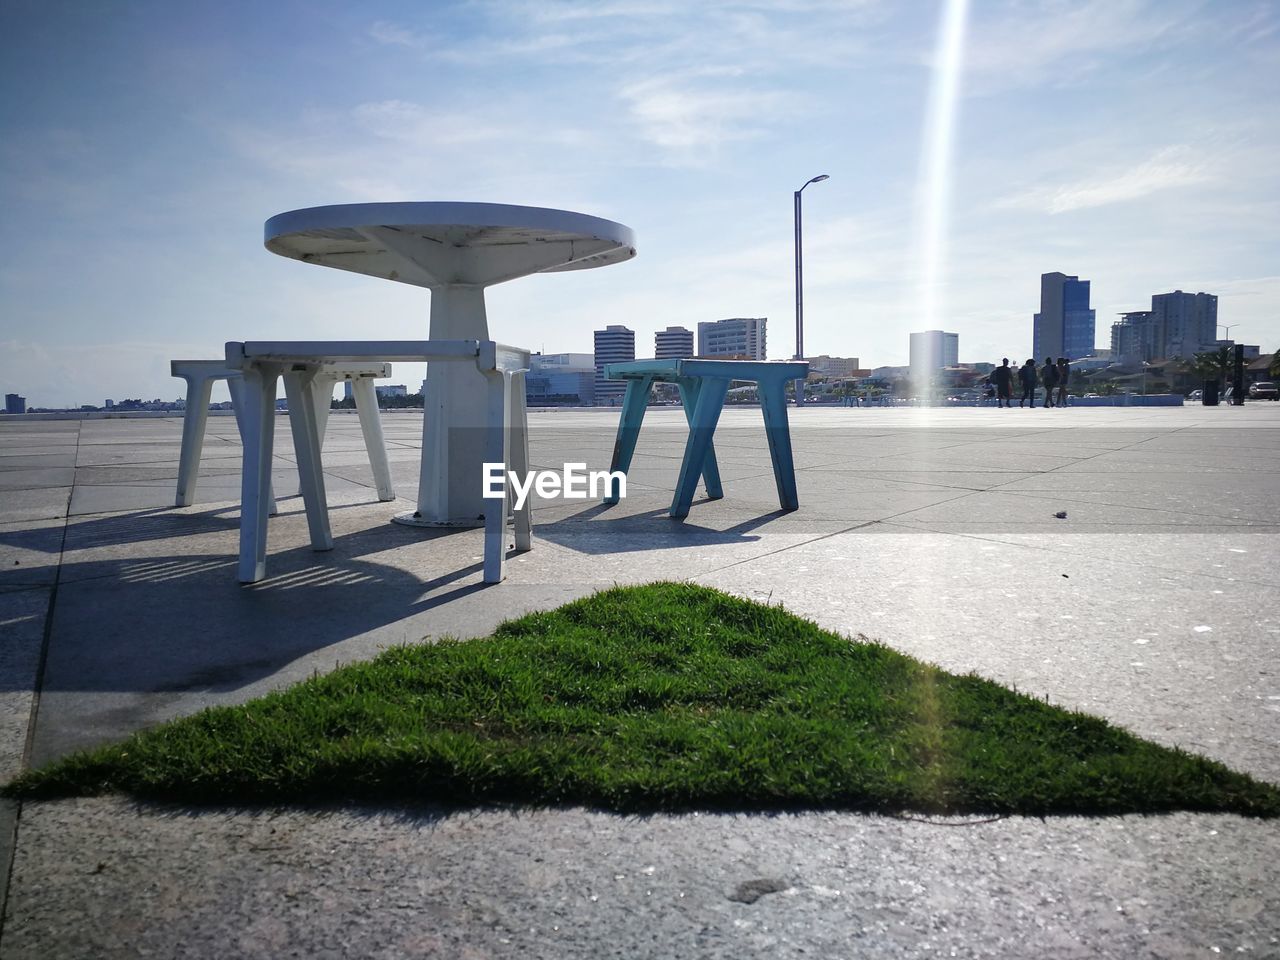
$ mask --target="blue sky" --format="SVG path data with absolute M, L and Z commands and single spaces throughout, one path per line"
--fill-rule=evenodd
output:
M 639 257 L 604 269 L 522 279 L 489 290 L 490 331 L 496 338 L 536 349 L 590 351 L 593 328 L 625 322 L 648 351 L 656 328 L 732 316 L 768 316 L 770 357 L 789 358 L 794 348 L 792 192 L 816 173 L 832 177 L 804 192 L 806 351 L 905 364 L 910 331 L 924 328 L 918 307 L 922 153 L 941 11 L 940 3 L 858 0 L 638 0 L 373 3 L 71 3 L 6 1 L 0 9 L 0 387 L 40 406 L 181 395 L 168 359 L 219 356 L 225 339 L 426 337 L 427 291 L 282 259 L 262 248 L 262 221 L 283 210 L 332 203 L 403 200 L 472 200 L 565 208 L 617 220 L 637 231 Z M 1276 350 L 1280 334 L 1280 4 L 1247 0 L 975 0 L 967 12 L 935 322 L 959 335 L 962 361 L 1028 355 L 1040 273 L 1054 269 L 1091 279 L 1103 347 L 1114 315 L 1176 288 L 1216 293 L 1233 338 Z M 415 389 L 422 374 L 406 366 L 403 379 Z

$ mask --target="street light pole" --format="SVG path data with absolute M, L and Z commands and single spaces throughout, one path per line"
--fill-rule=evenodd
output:
M 812 178 L 794 192 L 795 267 L 795 279 L 796 351 L 793 359 L 800 360 L 804 359 L 803 327 L 802 230 L 802 192 L 808 185 L 829 179 L 829 175 L 823 174 Z M 795 385 L 795 402 L 798 407 L 803 404 L 804 380 L 796 380 Z

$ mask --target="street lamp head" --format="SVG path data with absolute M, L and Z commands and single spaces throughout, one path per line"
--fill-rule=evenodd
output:
M 829 179 L 829 175 L 824 174 L 813 177 L 808 183 L 814 183 L 824 181 Z

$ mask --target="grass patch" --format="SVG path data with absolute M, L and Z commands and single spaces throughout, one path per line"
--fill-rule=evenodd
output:
M 684 583 L 611 589 L 559 608 L 506 622 L 487 639 L 402 647 L 241 706 L 214 708 L 24 774 L 2 790 L 9 797 L 37 798 L 122 792 L 149 799 L 194 803 L 329 803 L 333 802 L 583 804 L 625 810 L 834 808 L 935 813 L 1112 813 L 1201 810 L 1271 817 L 1280 814 L 1280 790 L 1210 760 L 1140 739 L 1098 718 L 1060 709 L 971 675 L 958 677 L 874 643 L 843 639 L 783 610 Z

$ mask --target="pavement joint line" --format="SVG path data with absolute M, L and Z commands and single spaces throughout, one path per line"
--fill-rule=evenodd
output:
M 1180 570 L 1114 556 L 1088 556 L 1092 562 L 1110 562 L 1145 569 L 1175 578 L 1186 577 L 1199 577 L 1218 581 L 1280 589 L 1280 584 L 1241 578 L 1199 571 Z M 1008 546 L 1052 553 L 1061 553 L 1078 558 L 1083 555 L 1077 551 L 1059 548 L 1050 543 L 1036 542 L 1020 542 L 1005 540 L 970 532 L 955 530 L 942 531 L 925 527 L 909 527 L 901 523 L 890 521 L 890 525 L 914 532 L 925 532 L 971 539 L 1002 546 Z
M 22 770 L 29 769 L 31 756 L 34 748 L 36 726 L 52 634 L 53 621 L 71 517 L 69 507 L 75 487 L 74 480 L 68 494 L 63 518 L 62 533 L 52 583 L 46 586 L 49 592 L 36 671 L 32 684 L 32 698 L 21 762 Z M 0 952 L 3 948 L 9 891 L 16 854 L 23 804 L 6 802 L 0 808 L 0 848 L 3 852 L 3 860 L 0 864 Z M 79 439 L 83 428 L 82 423 L 76 429 L 76 461 L 79 453 Z
M 33 583 L 14 583 L 0 586 L 0 595 L 6 595 L 38 590 L 42 590 L 46 589 L 51 585 L 48 583 Z
M 1165 513 L 1175 513 L 1180 516 L 1195 517 L 1202 517 L 1208 520 L 1227 521 L 1236 520 L 1245 522 L 1225 525 L 1240 526 L 1252 525 L 1277 526 L 1277 522 L 1261 518 L 1228 517 L 1212 514 L 1207 514 L 1166 507 L 1156 507 L 1137 505 L 1125 505 L 1125 509 Z M 1089 500 L 1077 500 L 1050 491 L 1030 490 L 999 490 L 1003 494 L 1053 502 L 1060 501 L 1084 505 L 1105 506 L 1111 505 Z
M 692 582 L 700 578 L 742 565 L 780 554 L 796 548 L 809 545 L 836 536 L 870 526 L 881 521 L 871 520 L 857 523 L 843 529 L 819 535 L 798 543 L 777 548 L 749 558 L 744 558 L 722 566 L 686 578 L 686 582 Z

